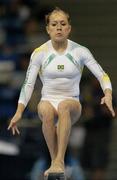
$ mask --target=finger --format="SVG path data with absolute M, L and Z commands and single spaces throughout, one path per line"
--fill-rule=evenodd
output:
M 8 130 L 14 126 L 15 126 L 16 122 L 15 121 L 11 121 L 8 127 Z
M 115 113 L 113 109 L 111 111 L 112 116 L 115 117 Z
M 8 130 L 10 130 L 11 126 L 10 124 L 7 129 Z
M 104 104 L 104 98 L 101 99 L 101 104 Z
M 11 120 L 7 129 L 8 129 L 8 130 L 12 127 L 13 123 Z
M 15 135 L 15 128 L 13 126 L 12 130 L 12 134 Z
M 111 113 L 114 118 L 115 114 L 113 107 L 110 105 L 110 106 L 107 104 L 106 104 Z
M 111 109 L 109 109 L 113 117 L 115 116 L 115 112 Z
M 7 129 L 10 130 L 12 128 L 13 124 L 14 123 L 10 123 L 10 124 Z
M 18 135 L 20 134 L 20 132 L 17 127 L 15 129 Z

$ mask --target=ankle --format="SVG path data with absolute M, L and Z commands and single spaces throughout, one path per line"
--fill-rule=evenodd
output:
M 64 160 L 60 159 L 55 158 L 57 159 L 54 161 L 57 165 L 59 163 L 63 165 L 64 165 Z
M 52 159 L 51 161 L 51 165 L 53 165 L 55 161 L 55 159 Z

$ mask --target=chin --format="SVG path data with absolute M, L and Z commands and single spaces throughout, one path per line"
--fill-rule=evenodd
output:
M 63 42 L 67 39 L 63 38 L 57 38 L 53 41 L 58 42 Z

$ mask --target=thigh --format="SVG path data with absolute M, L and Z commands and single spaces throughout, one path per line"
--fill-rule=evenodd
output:
M 43 101 L 40 101 L 37 108 L 38 108 L 38 113 L 39 117 L 41 120 L 46 119 L 55 119 L 57 116 L 57 111 L 56 110 L 49 101 L 45 100 L 41 100 Z
M 61 114 L 63 114 L 64 116 L 65 111 L 70 112 L 70 115 L 72 123 L 73 125 L 77 120 L 78 122 L 79 117 L 80 119 L 81 111 L 82 108 L 80 102 L 76 100 L 72 99 L 67 99 L 62 101 L 61 101 L 58 106 L 58 115 Z

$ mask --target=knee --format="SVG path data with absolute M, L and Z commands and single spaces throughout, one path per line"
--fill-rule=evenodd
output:
M 48 125 L 53 121 L 54 117 L 54 113 L 52 109 L 45 106 L 46 107 L 38 105 L 37 107 L 38 111 L 38 113 L 39 117 L 42 122 L 43 123 Z
M 41 119 L 43 123 L 49 124 L 54 120 L 54 116 L 53 112 L 46 110 L 42 112 L 44 113 L 41 114 Z
M 52 113 L 51 115 L 51 111 L 49 114 L 45 112 L 46 113 L 42 116 L 41 121 L 42 121 L 42 125 L 43 125 L 48 128 L 54 124 L 54 117 Z
M 69 112 L 69 108 L 68 104 L 64 101 L 62 102 L 60 102 L 58 106 L 58 113 L 61 114 L 66 113 L 64 112 Z

